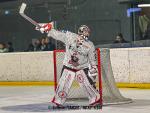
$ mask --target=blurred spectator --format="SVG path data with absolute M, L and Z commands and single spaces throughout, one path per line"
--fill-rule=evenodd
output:
M 4 46 L 1 42 L 0 44 L 0 53 L 2 53 L 4 48 Z
M 55 45 L 52 43 L 50 41 L 48 37 L 46 37 L 45 40 L 45 47 L 43 51 L 53 51 L 55 49 Z
M 0 53 L 8 52 L 8 50 L 6 46 L 6 44 L 2 43 L 0 43 Z
M 144 14 L 145 15 L 140 15 L 139 18 L 139 24 L 140 32 L 142 33 L 142 37 L 144 37 L 145 33 L 147 30 L 148 25 L 150 22 L 149 18 Z
M 8 42 L 7 44 L 8 52 L 14 52 L 14 50 L 12 42 Z
M 140 39 L 150 39 L 150 12 L 149 14 L 150 8 L 148 7 L 143 7 L 140 13 L 139 18 L 139 23 L 140 33 L 142 38 Z
M 38 39 L 33 42 L 32 43 L 34 44 L 29 44 L 28 49 L 25 51 L 51 51 L 55 50 L 55 45 L 52 43 L 51 42 L 49 38 L 47 37 L 45 38 L 41 38 L 40 40 Z
M 44 51 L 46 47 L 45 42 L 45 38 L 42 38 L 41 41 L 41 50 Z
M 41 51 L 41 43 L 39 39 L 37 39 L 34 44 L 34 51 Z
M 125 40 L 122 34 L 123 33 L 118 33 L 114 42 L 115 43 L 127 43 L 129 42 Z
M 146 29 L 144 36 L 143 37 L 143 39 L 150 39 L 150 22 L 147 27 L 147 31 Z

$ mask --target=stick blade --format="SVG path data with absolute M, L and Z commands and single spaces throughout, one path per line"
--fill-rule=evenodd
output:
M 25 12 L 24 11 L 27 5 L 25 4 L 27 3 L 22 3 L 22 5 L 21 5 L 19 13 L 21 14 Z

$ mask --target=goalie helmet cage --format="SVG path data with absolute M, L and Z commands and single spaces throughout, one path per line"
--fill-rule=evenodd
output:
M 123 97 L 119 91 L 120 90 L 116 87 L 115 78 L 114 80 L 111 64 L 110 57 L 110 53 L 109 49 L 105 48 L 100 49 L 99 47 L 97 50 L 96 48 L 97 55 L 98 73 L 99 74 L 96 81 L 96 85 L 97 89 L 102 97 L 100 103 L 102 105 L 120 104 L 128 103 L 132 102 L 132 100 L 128 98 Z M 63 50 L 54 50 L 53 54 L 54 62 L 54 88 L 56 91 L 57 84 L 61 75 L 62 65 L 63 67 L 63 61 L 65 53 L 65 51 Z M 67 100 L 72 100 L 76 101 L 78 100 L 82 101 L 87 100 L 87 97 L 85 93 L 79 86 L 76 80 L 73 83 L 69 92 Z

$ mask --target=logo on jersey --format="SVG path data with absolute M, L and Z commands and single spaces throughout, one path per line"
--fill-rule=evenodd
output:
M 76 67 L 79 66 L 79 58 L 77 56 L 78 54 L 76 50 L 73 54 L 72 56 L 71 54 L 71 59 L 69 60 L 69 64 L 71 64 Z

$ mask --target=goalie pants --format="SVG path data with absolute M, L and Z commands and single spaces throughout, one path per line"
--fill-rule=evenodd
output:
M 84 91 L 88 97 L 89 99 L 89 104 L 93 103 L 99 99 L 100 97 L 99 92 L 95 89 L 97 88 L 93 88 L 95 87 L 95 83 L 89 78 L 87 74 L 88 74 L 88 68 L 83 70 L 74 70 L 69 68 L 65 66 L 64 65 L 61 75 L 61 77 L 58 84 L 56 91 L 56 93 L 52 101 L 54 103 L 58 105 L 63 105 L 66 100 L 67 97 L 72 84 L 75 78 L 77 80 L 80 86 Z M 81 92 L 77 92 L 75 93 L 79 93 Z

